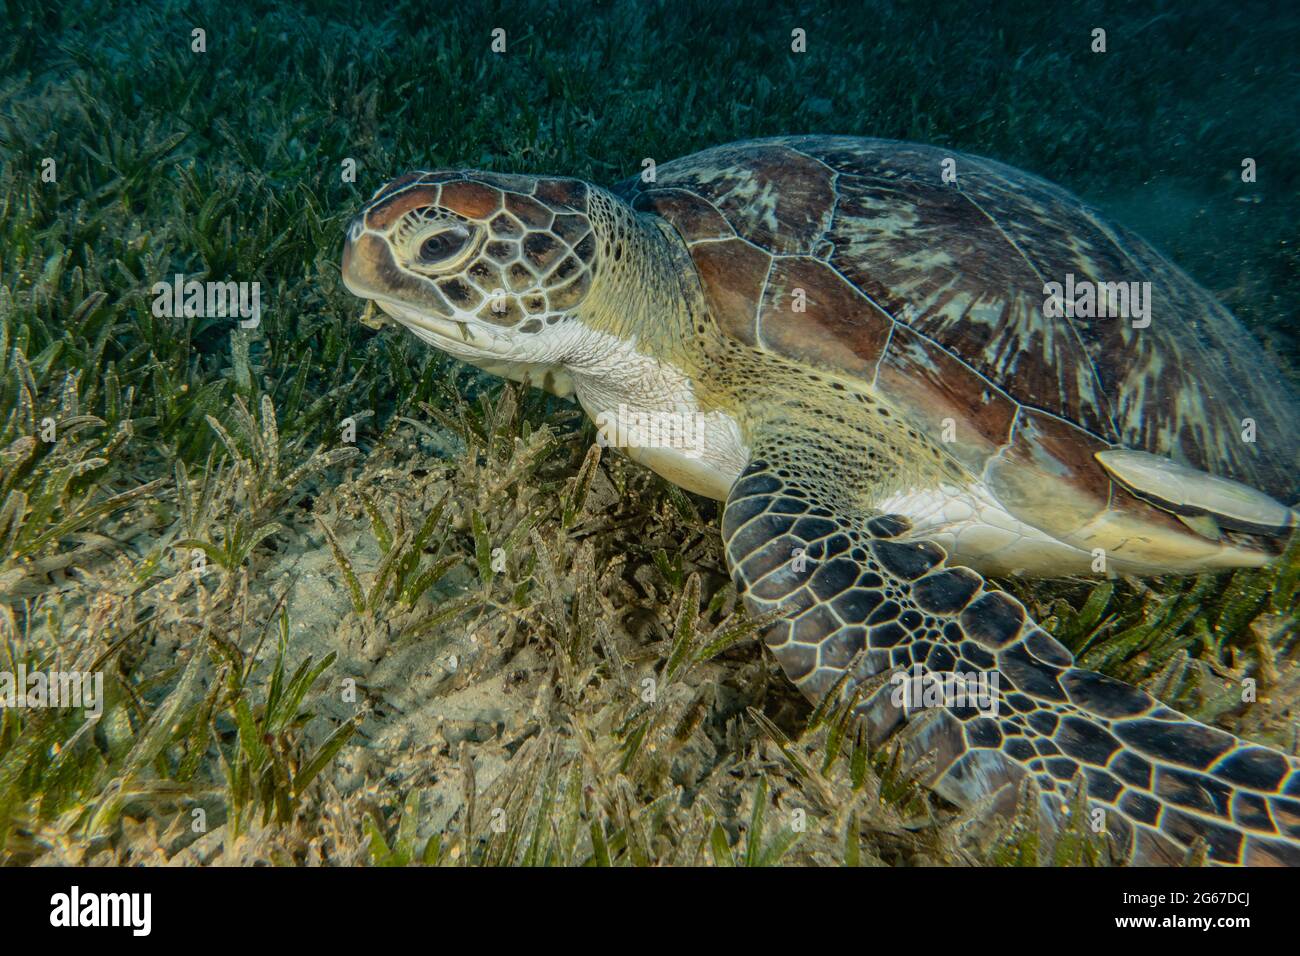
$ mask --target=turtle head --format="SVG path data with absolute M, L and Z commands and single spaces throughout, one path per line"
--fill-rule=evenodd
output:
M 475 171 L 410 173 L 381 188 L 349 225 L 341 261 L 344 284 L 354 294 L 371 301 L 424 340 L 464 358 L 502 356 L 526 360 L 541 332 L 569 318 L 589 293 L 596 272 L 599 240 L 588 204 L 598 190 L 578 180 L 492 174 Z

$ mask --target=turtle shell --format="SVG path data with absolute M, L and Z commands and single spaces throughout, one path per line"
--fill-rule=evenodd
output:
M 1117 446 L 1141 450 L 1249 484 L 1291 503 L 1297 484 L 1297 404 L 1280 371 L 1233 316 L 1206 291 L 1136 235 L 1108 223 L 1075 197 L 1046 181 L 994 161 L 911 143 L 851 137 L 805 136 L 748 141 L 715 148 L 658 166 L 655 181 L 629 180 L 615 189 L 637 209 L 660 216 L 675 228 L 691 253 L 710 310 L 726 333 L 752 346 L 867 381 L 929 433 L 938 435 L 946 418 L 959 424 L 950 450 L 1004 500 L 1042 527 L 1074 523 L 1056 512 L 1036 514 L 1033 501 L 1068 486 L 1080 497 L 1075 517 L 1117 507 L 1151 511 L 1111 483 L 1093 452 Z M 1150 321 L 1070 316 L 1047 307 L 1048 283 L 1149 283 Z M 954 162 L 955 182 L 944 182 L 945 160 Z

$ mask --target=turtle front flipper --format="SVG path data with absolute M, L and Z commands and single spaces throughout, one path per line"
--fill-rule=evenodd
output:
M 967 568 L 946 566 L 946 552 L 931 541 L 910 539 L 908 522 L 853 503 L 861 491 L 845 476 L 837 483 L 833 464 L 783 441 L 761 442 L 727 499 L 722 528 L 731 574 L 751 613 L 786 610 L 764 637 L 788 676 L 812 699 L 821 699 L 848 673 L 844 692 L 878 674 L 898 672 L 857 705 L 874 744 L 903 729 L 907 755 L 935 757 L 926 782 L 941 795 L 963 807 L 991 797 L 999 811 L 1012 808 L 1021 778 L 1032 773 L 1040 786 L 1045 814 L 1059 820 L 1069 782 L 1081 771 L 1086 778 L 1090 809 L 1101 808 L 1106 827 L 1132 863 L 1178 863 L 1198 836 L 1205 839 L 1214 862 L 1300 865 L 1300 761 L 1191 720 L 1130 685 L 1074 666 L 1072 654 L 1034 622 L 1013 596 L 987 588 L 982 577 Z

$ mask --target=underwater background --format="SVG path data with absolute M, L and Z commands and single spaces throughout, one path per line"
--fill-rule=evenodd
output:
M 1221 299 L 1296 379 L 1300 318 L 1300 8 L 1265 2 L 531 3 L 6 3 L 0 16 L 0 667 L 104 672 L 103 717 L 59 710 L 0 710 L 0 861 L 7 863 L 975 863 L 1106 862 L 1107 850 L 1081 830 L 1047 845 L 1022 818 L 975 846 L 888 750 L 871 753 L 832 715 L 812 712 L 765 655 L 728 582 L 717 541 L 717 509 L 617 457 L 592 453 L 593 432 L 570 405 L 496 382 L 393 329 L 368 329 L 338 276 L 344 225 L 379 186 L 408 169 L 450 166 L 571 175 L 610 185 L 658 162 L 732 140 L 787 133 L 841 133 L 921 141 L 994 158 L 1058 183 L 1146 238 Z M 1005 582 L 1085 664 L 1131 681 L 1204 721 L 1295 753 L 1300 664 L 1295 625 L 1300 565 L 1294 545 L 1275 568 L 1151 581 Z M 152 286 L 175 276 L 261 283 L 262 321 L 154 316 Z M 1245 675 L 1259 681 L 1261 702 L 1245 707 L 1236 687 Z M 806 30 L 807 52 L 791 52 L 793 29 Z

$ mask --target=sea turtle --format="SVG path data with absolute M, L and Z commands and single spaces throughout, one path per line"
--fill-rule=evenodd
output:
M 1075 667 L 1072 655 L 982 574 L 1151 573 L 1263 565 L 1295 523 L 1296 465 L 1297 403 L 1282 374 L 1230 313 L 1149 245 L 1050 183 L 996 162 L 928 146 L 865 138 L 799 135 L 709 148 L 607 190 L 577 179 L 459 170 L 408 173 L 380 189 L 348 227 L 342 263 L 344 284 L 428 343 L 489 371 L 575 398 L 632 457 L 685 489 L 726 502 L 720 526 L 730 573 L 751 612 L 784 611 L 764 637 L 787 675 L 812 699 L 855 692 L 873 742 L 900 731 L 911 757 L 929 756 L 926 782 L 957 805 L 1011 809 L 1025 774 L 1038 782 L 1043 813 L 1060 822 L 1072 778 L 1083 773 L 1091 806 L 1132 862 L 1178 862 L 1202 836 L 1213 862 L 1300 864 L 1300 760 L 1190 720 L 1130 685 Z M 1100 300 L 1113 311 L 1128 291 L 1128 315 L 1090 318 Z M 966 693 L 991 677 L 992 694 Z

